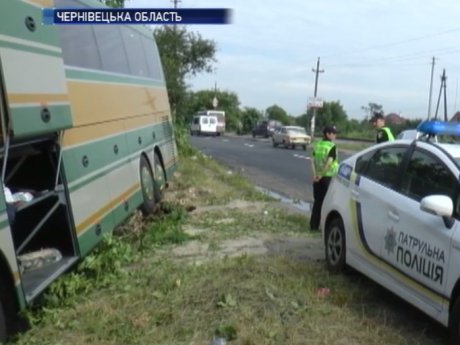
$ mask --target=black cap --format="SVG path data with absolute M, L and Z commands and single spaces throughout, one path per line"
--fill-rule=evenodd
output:
M 336 134 L 337 132 L 336 126 L 332 125 L 333 126 L 325 126 L 323 130 L 323 134 L 329 133 L 333 133 Z
M 368 121 L 370 122 L 372 122 L 370 123 L 375 122 L 380 119 L 384 119 L 385 117 L 383 113 L 384 112 L 374 112 L 372 118 Z

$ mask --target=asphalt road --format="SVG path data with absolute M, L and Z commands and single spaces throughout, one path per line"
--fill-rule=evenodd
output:
M 257 138 L 246 136 L 205 137 L 191 136 L 190 141 L 193 146 L 227 166 L 231 169 L 239 172 L 257 186 L 276 193 L 288 198 L 308 202 L 312 202 L 312 187 L 309 180 L 307 157 L 310 157 L 310 150 L 277 148 L 272 147 L 271 139 Z M 351 154 L 339 151 L 339 156 L 342 160 Z

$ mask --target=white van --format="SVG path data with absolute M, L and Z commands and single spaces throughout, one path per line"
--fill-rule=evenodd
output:
M 217 125 L 218 121 L 216 116 L 209 116 L 197 115 L 193 117 L 193 118 L 191 126 L 191 135 L 211 135 L 216 136 L 217 134 Z

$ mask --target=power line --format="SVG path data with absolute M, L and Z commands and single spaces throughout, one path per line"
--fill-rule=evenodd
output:
M 359 67 L 388 62 L 400 62 L 411 61 L 419 59 L 426 59 L 428 54 L 444 55 L 456 53 L 460 52 L 460 48 L 457 44 L 456 46 L 451 46 L 438 49 L 430 49 L 402 55 L 384 57 L 373 59 L 361 59 L 354 62 L 353 61 L 349 62 L 339 63 L 328 65 L 328 67 L 335 67 L 339 66 L 352 67 Z
M 431 34 L 421 36 L 407 39 L 405 40 L 393 42 L 386 43 L 372 46 L 358 50 L 355 50 L 351 52 L 347 52 L 334 54 L 323 56 L 323 58 L 327 58 L 339 56 L 355 54 L 364 52 L 365 51 L 379 48 L 383 48 L 388 47 L 400 45 L 425 39 L 443 35 L 448 34 L 454 32 L 460 31 L 460 28 L 453 28 L 455 29 L 451 29 Z

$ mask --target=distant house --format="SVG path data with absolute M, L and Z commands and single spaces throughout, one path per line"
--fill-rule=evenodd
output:
M 450 120 L 452 122 L 460 122 L 460 111 L 457 111 Z
M 385 116 L 385 123 L 387 124 L 400 125 L 405 123 L 407 121 L 403 117 L 398 114 L 394 113 L 391 113 Z

